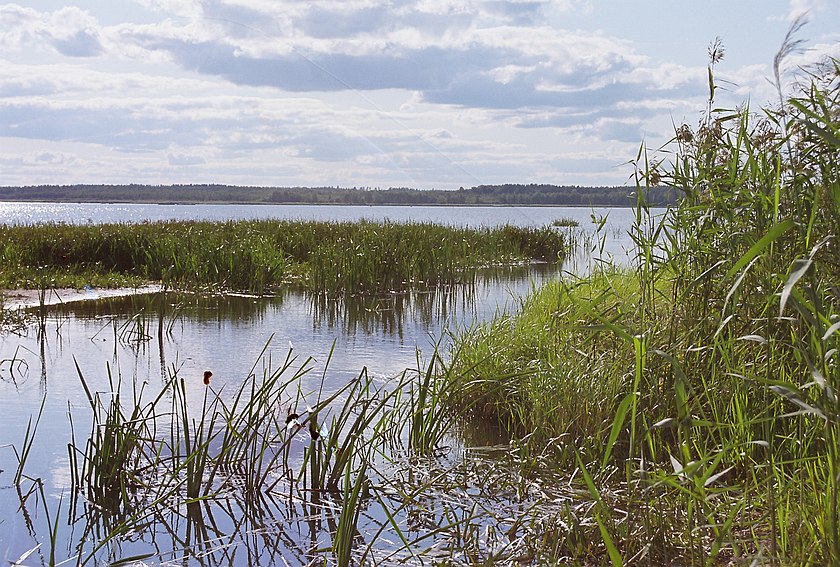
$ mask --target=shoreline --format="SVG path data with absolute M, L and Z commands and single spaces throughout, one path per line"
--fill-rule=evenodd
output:
M 204 205 L 225 206 L 236 205 L 259 206 L 331 206 L 369 208 L 380 207 L 432 207 L 439 208 L 444 207 L 461 208 L 490 207 L 509 208 L 560 208 L 617 209 L 634 208 L 635 204 L 613 204 L 609 205 L 587 204 L 499 203 L 352 203 L 295 202 L 237 201 L 156 201 L 106 200 L 59 200 L 47 201 L 43 200 L 11 199 L 0 197 L 0 203 L 25 204 L 44 204 L 48 205 L 61 204 L 92 205 L 144 205 L 167 206 L 189 206 Z M 667 205 L 652 205 L 651 208 L 665 208 Z
M 158 284 L 149 284 L 144 286 L 133 288 L 132 287 L 96 289 L 56 288 L 47 289 L 44 301 L 44 306 L 52 306 L 85 301 L 93 301 L 101 299 L 158 293 L 163 287 Z M 41 306 L 40 296 L 41 290 L 33 289 L 12 289 L 8 290 L 0 290 L 1 301 L 0 306 L 8 310 L 31 309 Z

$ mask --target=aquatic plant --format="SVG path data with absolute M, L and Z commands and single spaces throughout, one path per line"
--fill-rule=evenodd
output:
M 32 274 L 36 272 L 58 287 L 92 285 L 96 286 L 133 285 L 151 280 L 170 286 L 265 292 L 291 282 L 303 283 L 312 291 L 334 297 L 347 293 L 373 294 L 472 281 L 476 267 L 536 260 L 556 261 L 566 255 L 565 235 L 548 227 L 503 227 L 471 229 L 415 222 L 401 224 L 386 221 L 330 222 L 261 220 L 217 222 L 175 221 L 134 224 L 85 225 L 47 224 L 28 226 L 0 226 L 0 263 L 5 267 L 0 274 L 0 287 L 33 286 Z
M 327 361 L 317 391 L 305 391 L 301 387 L 313 367 L 311 358 L 299 363 L 291 350 L 276 368 L 272 366 L 267 344 L 249 375 L 234 392 L 224 395 L 198 376 L 200 397 L 174 366 L 159 387 L 136 383 L 126 393 L 123 378 L 107 370 L 108 388 L 102 392 L 92 390 L 78 363 L 75 369 L 88 401 L 91 424 L 90 432 L 80 440 L 71 411 L 71 439 L 68 448 L 72 488 L 68 518 L 70 525 L 81 524 L 81 537 L 71 543 L 81 564 L 99 561 L 105 556 L 122 561 L 137 561 L 162 553 L 139 546 L 139 553 L 124 557 L 119 551 L 123 544 L 138 537 L 144 540 L 162 528 L 174 542 L 186 542 L 187 548 L 214 548 L 232 562 L 224 546 L 210 546 L 209 541 L 221 536 L 231 541 L 250 538 L 248 531 L 299 504 L 326 521 L 323 529 L 333 542 L 326 548 L 314 542 L 304 555 L 331 552 L 340 564 L 348 564 L 357 554 L 370 553 L 378 535 L 366 542 L 361 530 L 360 513 L 372 502 L 388 507 L 394 496 L 379 469 L 408 445 L 402 400 L 412 388 L 412 375 L 423 376 L 424 370 L 407 373 L 375 389 L 365 369 L 347 385 L 326 393 Z M 22 444 L 16 486 L 24 486 L 27 456 L 34 444 L 37 421 L 28 430 Z M 62 534 L 57 513 L 41 498 L 52 534 Z M 298 543 L 291 541 L 281 546 L 276 542 L 258 547 L 270 556 Z M 219 532 L 216 525 L 218 515 L 229 516 L 230 533 Z M 443 424 L 438 438 L 424 442 L 431 452 L 442 442 Z M 398 506 L 417 506 L 423 491 L 418 490 L 414 502 L 402 500 Z M 261 377 L 256 372 L 258 360 L 267 363 Z M 415 411 L 430 415 L 430 409 L 414 404 Z M 36 493 L 40 484 L 37 478 L 28 494 Z M 386 526 L 400 528 L 394 517 Z M 29 496 L 21 492 L 22 503 Z
M 550 466 L 570 471 L 596 504 L 565 533 L 589 521 L 601 546 L 594 559 L 590 552 L 570 544 L 552 550 L 550 557 L 574 557 L 581 561 L 711 564 L 728 561 L 766 561 L 790 564 L 833 564 L 840 561 L 838 526 L 838 407 L 840 327 L 840 234 L 840 64 L 831 60 L 813 71 L 790 99 L 755 116 L 746 108 L 729 111 L 714 108 L 714 69 L 723 51 L 713 46 L 709 68 L 710 90 L 708 111 L 698 128 L 680 125 L 671 144 L 670 164 L 641 149 L 637 157 L 637 219 L 631 234 L 637 249 L 633 269 L 621 271 L 602 265 L 586 280 L 551 283 L 523 302 L 520 314 L 505 314 L 460 336 L 452 365 L 458 378 L 450 404 L 474 417 L 501 425 L 523 450 L 522 474 L 533 474 L 547 454 Z M 648 188 L 662 182 L 682 194 L 680 204 L 659 220 L 652 217 L 645 198 Z
M 171 545 L 173 560 L 260 564 L 276 563 L 287 551 L 299 562 L 486 564 L 702 564 L 743 563 L 836 564 L 840 559 L 838 524 L 840 294 L 836 288 L 839 266 L 840 65 L 833 61 L 781 109 L 767 108 L 762 116 L 714 110 L 714 69 L 722 50 L 712 46 L 708 113 L 698 128 L 678 127 L 670 165 L 641 149 L 637 157 L 635 264 L 623 271 L 600 261 L 589 277 L 550 283 L 523 301 L 518 314 L 507 312 L 456 337 L 450 360 L 438 353 L 392 381 L 377 381 L 364 369 L 341 389 L 325 391 L 326 366 L 320 381 L 309 380 L 310 360 L 299 365 L 291 351 L 276 369 L 269 360 L 260 376 L 255 365 L 238 390 L 222 393 L 196 375 L 194 388 L 173 368 L 158 394 L 142 387 L 126 396 L 115 381 L 108 392 L 87 392 L 93 423 L 89 439 L 69 447 L 76 498 L 84 494 L 82 514 L 72 517 L 86 526 L 77 546 L 80 563 L 162 557 L 161 542 Z M 665 182 L 682 193 L 681 204 L 659 220 L 652 215 L 646 197 L 650 187 Z M 470 429 L 500 428 L 510 442 L 500 447 L 469 447 Z M 125 557 L 119 545 L 149 536 L 148 551 Z M 248 540 L 247 557 L 237 556 L 233 543 Z M 22 506 L 38 489 L 20 490 Z M 32 447 L 34 437 L 27 430 L 22 447 Z M 352 268 L 365 274 L 370 257 Z M 293 247 L 306 263 L 306 246 Z
M 559 218 L 552 221 L 551 225 L 555 227 L 569 228 L 574 227 L 579 227 L 579 222 L 571 218 L 563 217 L 564 218 Z

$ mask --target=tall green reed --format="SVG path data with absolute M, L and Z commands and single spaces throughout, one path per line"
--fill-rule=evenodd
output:
M 114 285 L 153 280 L 172 286 L 265 292 L 291 282 L 302 282 L 314 291 L 333 297 L 346 293 L 379 293 L 421 287 L 470 282 L 475 268 L 493 264 L 540 260 L 556 261 L 566 253 L 565 234 L 550 227 L 536 228 L 505 227 L 470 229 L 415 222 L 400 224 L 386 221 L 330 222 L 261 220 L 220 222 L 176 221 L 132 224 L 84 225 L 51 224 L 0 227 L 4 265 L 0 285 L 12 287 L 25 284 L 28 275 L 36 269 L 55 281 L 55 286 Z
M 840 67 L 834 60 L 813 71 L 805 85 L 779 109 L 768 108 L 756 116 L 746 108 L 728 111 L 715 108 L 715 66 L 721 62 L 722 48 L 716 43 L 710 50 L 708 109 L 698 128 L 679 126 L 672 141 L 670 164 L 641 151 L 636 159 L 637 218 L 631 234 L 637 251 L 632 273 L 600 268 L 584 281 L 548 286 L 524 302 L 519 316 L 503 315 L 461 337 L 456 365 L 467 378 L 454 400 L 477 417 L 495 419 L 539 454 L 541 445 L 559 440 L 554 458 L 586 476 L 590 494 L 601 503 L 605 492 L 618 491 L 626 514 L 617 515 L 601 504 L 594 509 L 604 544 L 604 558 L 616 565 L 642 553 L 652 561 L 670 561 L 677 557 L 694 564 L 713 564 L 727 557 L 754 557 L 794 563 L 837 562 L 837 405 L 838 259 L 840 132 Z M 662 182 L 681 192 L 681 202 L 661 219 L 653 218 L 644 198 L 647 189 Z M 808 487 L 822 486 L 815 496 Z
M 395 447 L 394 426 L 402 394 L 409 389 L 405 376 L 377 390 L 364 369 L 356 379 L 325 394 L 328 362 L 316 393 L 300 390 L 311 369 L 311 358 L 299 363 L 290 350 L 277 368 L 268 367 L 259 378 L 255 368 L 236 390 L 223 397 L 208 384 L 200 398 L 174 368 L 158 392 L 147 392 L 145 384 L 127 395 L 122 391 L 120 377 L 109 375 L 109 392 L 93 392 L 78 365 L 76 369 L 92 410 L 92 427 L 86 443 L 77 446 L 75 434 L 69 448 L 74 492 L 85 496 L 85 538 L 94 542 L 86 550 L 81 562 L 93 561 L 100 551 L 175 507 L 186 506 L 191 527 L 201 532 L 203 514 L 195 506 L 221 503 L 233 497 L 240 502 L 247 519 L 258 514 L 265 502 L 285 493 L 280 485 L 301 493 L 317 507 L 327 499 L 338 499 L 340 513 L 333 529 L 334 551 L 341 562 L 347 562 L 355 545 L 359 512 L 370 499 L 368 473 L 374 454 L 384 455 L 387 447 Z M 270 358 L 267 344 L 259 359 Z M 294 449 L 302 449 L 302 454 L 295 458 Z

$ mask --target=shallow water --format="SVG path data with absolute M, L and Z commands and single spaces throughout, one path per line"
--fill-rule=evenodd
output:
M 41 542 L 40 555 L 49 541 L 45 509 L 66 511 L 71 485 L 68 449 L 71 413 L 78 443 L 89 431 L 91 410 L 79 377 L 80 371 L 93 391 L 107 392 L 119 384 L 124 396 L 141 387 L 155 392 L 173 373 L 184 379 L 190 407 L 198 407 L 207 388 L 201 381 L 205 370 L 212 370 L 211 387 L 229 397 L 251 373 L 260 376 L 264 368 L 278 366 L 291 353 L 297 357 L 295 368 L 307 362 L 311 370 L 298 384 L 303 405 L 316 403 L 320 388 L 329 393 L 358 377 L 363 368 L 379 384 L 417 366 L 418 354 L 426 360 L 440 343 L 445 351 L 447 331 L 488 319 L 497 309 L 515 309 L 520 298 L 545 279 L 559 277 L 562 269 L 583 273 L 594 260 L 582 253 L 562 267 L 545 265 L 487 270 L 475 286 L 369 299 L 350 298 L 339 302 L 320 300 L 293 289 L 271 298 L 237 296 L 204 298 L 186 295 L 149 295 L 72 303 L 49 310 L 42 333 L 35 322 L 21 334 L 0 335 L 0 529 L 0 558 L 13 561 Z M 221 555 L 208 562 L 246 564 L 261 560 L 247 554 L 271 552 L 271 546 L 245 544 L 259 529 L 268 529 L 276 543 L 281 533 L 297 533 L 273 552 L 309 560 L 305 550 L 329 544 L 328 529 L 314 530 L 305 522 L 292 530 L 306 513 L 301 502 L 284 506 L 267 503 L 267 520 L 275 527 L 238 526 L 234 520 L 206 509 L 204 515 L 216 522 L 219 533 L 229 532 L 224 550 L 242 549 L 246 555 Z M 98 560 L 154 551 L 153 563 L 162 563 L 185 556 L 184 530 L 199 526 L 176 516 L 176 526 L 162 527 L 123 540 L 117 550 L 110 546 Z M 25 514 L 19 509 L 20 498 L 12 483 L 17 461 L 11 445 L 21 448 L 31 416 L 34 420 L 43 399 L 45 408 L 25 470 L 32 478 L 43 478 L 48 507 L 29 497 Z M 622 210 L 610 212 L 610 222 L 603 231 L 605 253 L 621 259 L 629 242 L 625 232 L 632 213 Z M 74 557 L 80 523 L 59 521 L 57 560 Z M 442 207 L 359 207 L 395 218 L 394 208 L 416 220 L 427 220 L 419 212 L 442 214 Z M 532 224 L 533 217 L 523 219 L 518 208 L 494 208 L 481 214 L 497 214 L 497 218 L 518 217 L 521 224 Z M 118 206 L 119 221 L 136 222 L 135 207 L 143 207 L 142 217 L 157 209 L 146 206 Z M 484 223 L 462 215 L 477 214 L 473 207 L 466 211 L 445 211 L 451 222 Z M 567 214 L 568 210 L 526 209 L 529 215 L 541 214 L 549 221 Z M 99 215 L 92 222 L 112 221 L 110 206 L 85 206 Z M 58 215 L 84 215 L 68 205 L 55 205 Z M 454 463 L 467 463 L 464 445 L 450 457 Z M 289 215 L 303 216 L 302 208 L 282 207 Z M 382 514 L 370 509 L 371 520 L 383 521 Z M 205 219 L 211 206 L 196 206 Z M 278 212 L 271 207 L 258 213 L 273 216 Z M 495 442 L 491 433 L 482 442 Z M 306 544 L 295 539 L 315 538 Z M 405 474 L 397 467 L 394 476 Z M 470 445 L 480 436 L 474 433 Z
M 264 366 L 278 366 L 291 351 L 297 358 L 296 367 L 312 356 L 311 371 L 299 385 L 306 404 L 314 405 L 325 374 L 325 394 L 351 381 L 366 367 L 373 380 L 381 383 L 417 365 L 418 350 L 429 356 L 445 330 L 488 317 L 500 305 L 515 308 L 515 299 L 540 281 L 557 275 L 557 267 L 543 266 L 489 271 L 473 290 L 458 289 L 335 303 L 315 300 L 301 292 L 292 291 L 271 298 L 170 295 L 164 298 L 159 294 L 72 303 L 50 310 L 43 334 L 35 323 L 21 335 L 7 334 L 0 339 L 0 394 L 3 404 L 0 420 L 3 444 L 22 444 L 29 420 L 45 399 L 44 413 L 37 430 L 35 448 L 27 461 L 26 474 L 45 479 L 47 495 L 54 501 L 71 490 L 67 444 L 70 440 L 68 410 L 80 436 L 87 433 L 91 414 L 78 374 L 80 370 L 92 391 L 106 392 L 119 383 L 125 397 L 145 383 L 147 391 L 157 391 L 173 372 L 185 380 L 190 406 L 198 410 L 206 387 L 202 382 L 203 371 L 212 370 L 211 387 L 229 396 L 253 370 L 259 376 Z M 0 556 L 13 560 L 36 543 L 17 511 L 19 503 L 16 492 L 9 487 L 15 464 L 14 455 L 7 446 L 0 455 L 0 484 L 0 517 L 6 518 L 4 531 L 0 532 Z M 158 336 L 161 304 L 165 305 L 164 334 Z

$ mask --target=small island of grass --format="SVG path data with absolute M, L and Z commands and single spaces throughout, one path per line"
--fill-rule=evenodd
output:
M 567 247 L 565 235 L 550 227 L 526 227 L 462 228 L 428 223 L 279 221 L 277 220 L 219 222 L 179 221 L 93 225 L 43 224 L 28 226 L 0 226 L 0 288 L 115 287 L 156 282 L 170 287 L 266 293 L 292 283 L 305 286 L 310 292 L 335 296 L 343 294 L 376 294 L 429 286 L 450 285 L 472 281 L 475 270 L 485 266 L 563 259 Z

